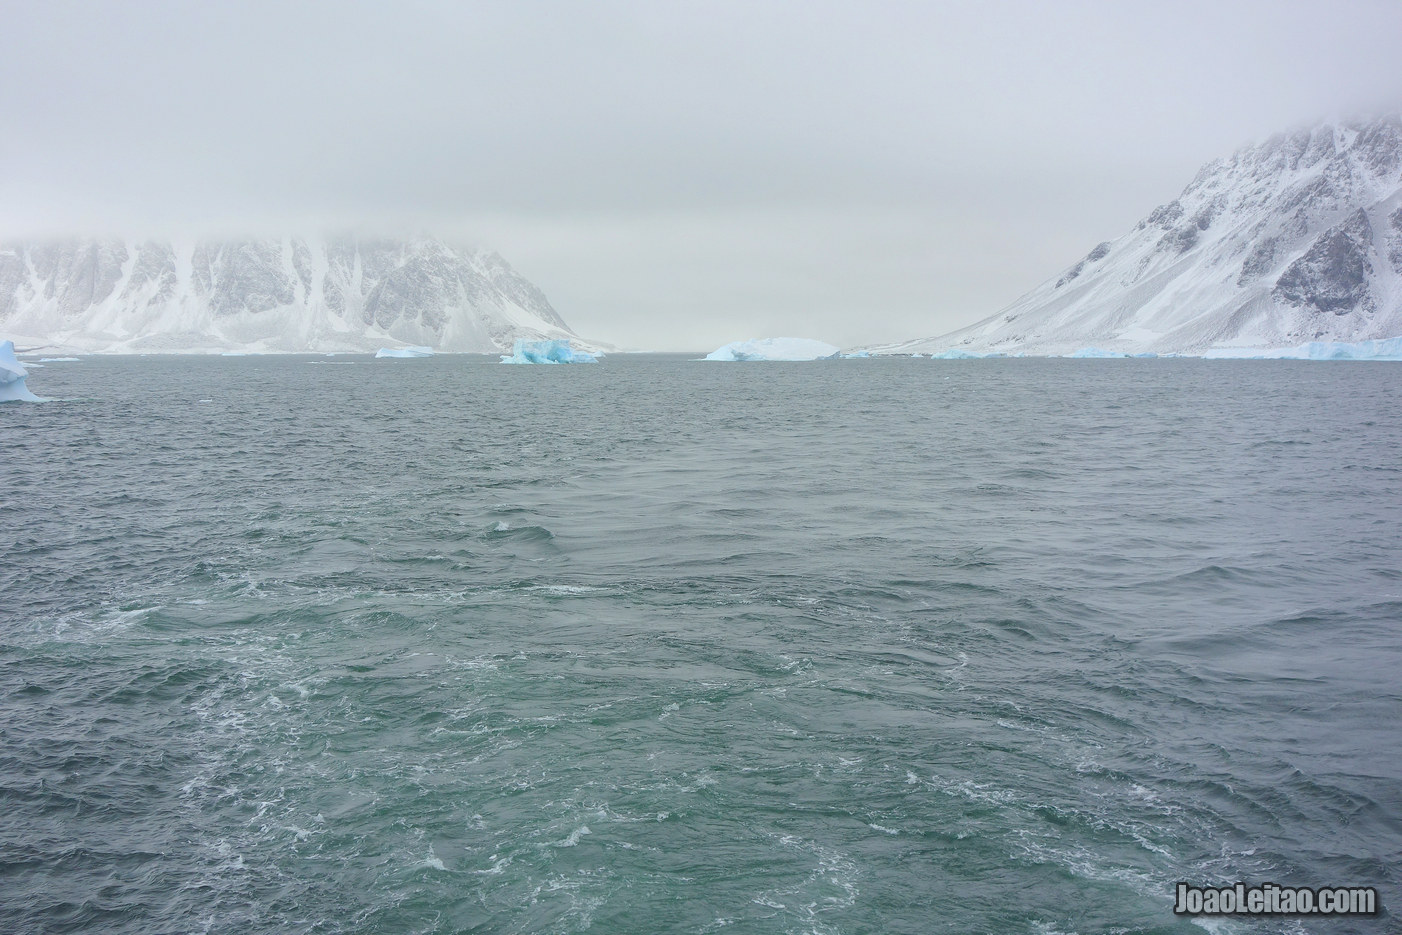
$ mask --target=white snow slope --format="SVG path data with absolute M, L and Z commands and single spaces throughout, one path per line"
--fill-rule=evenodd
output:
M 1114 351 L 1201 354 L 1213 348 L 1286 348 L 1309 342 L 1356 342 L 1402 336 L 1402 121 L 1396 115 L 1365 123 L 1322 127 L 1277 137 L 1206 165 L 1177 199 L 1156 209 L 1130 233 L 1094 248 L 1087 256 L 994 316 L 950 334 L 871 349 L 883 353 L 938 352 L 957 349 L 980 353 L 1066 354 L 1088 346 Z
M 180 244 L 88 238 L 0 245 L 0 334 L 20 344 L 87 353 L 369 351 L 393 344 L 425 345 L 441 351 L 494 353 L 511 347 L 516 339 L 578 339 L 542 294 L 495 253 L 461 249 L 435 239 L 396 240 L 343 237 L 323 240 L 286 238 Z

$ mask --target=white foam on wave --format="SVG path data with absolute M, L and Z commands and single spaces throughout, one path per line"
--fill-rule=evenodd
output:
M 1102 855 L 1078 844 L 1069 844 L 1061 837 L 1045 837 L 1041 839 L 1030 830 L 1018 831 L 1020 856 L 1036 864 L 1045 864 L 1058 867 L 1077 877 L 1098 882 L 1122 885 L 1147 898 L 1162 899 L 1169 890 L 1163 880 L 1148 873 L 1137 871 L 1124 866 L 1107 866 Z
M 80 643 L 105 639 L 136 626 L 151 613 L 161 609 L 162 605 L 114 611 L 106 608 L 99 609 L 96 613 L 78 612 L 67 614 L 53 620 L 53 627 L 46 634 L 49 638 L 66 642 Z
M 587 825 L 582 825 L 573 831 L 565 840 L 556 843 L 552 846 L 563 848 L 577 846 L 581 838 L 592 833 Z
M 470 872 L 478 875 L 491 876 L 499 875 L 503 873 L 506 867 L 510 866 L 513 859 L 509 856 L 502 857 L 497 854 L 493 854 L 487 859 L 493 862 L 488 869 L 482 870 L 474 870 Z
M 569 585 L 535 585 L 527 588 L 526 590 L 565 595 L 571 595 L 599 592 L 607 589 L 598 587 Z
M 753 903 L 796 914 L 818 932 L 821 914 L 849 908 L 855 904 L 860 891 L 856 882 L 861 872 L 854 860 L 836 849 L 813 840 L 790 834 L 769 834 L 785 849 L 809 856 L 817 863 L 803 881 L 788 886 L 772 888 L 751 897 Z

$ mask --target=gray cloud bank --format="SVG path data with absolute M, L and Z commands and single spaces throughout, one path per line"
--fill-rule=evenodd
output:
M 636 347 L 697 349 L 759 334 L 798 333 L 845 345 L 935 333 L 989 314 L 1101 240 L 1116 236 L 1187 183 L 1201 163 L 1249 141 L 1315 119 L 1402 106 L 1402 69 L 1395 63 L 1402 5 L 1364 2 L 1114 3 L 268 3 L 7 3 L 0 58 L 5 100 L 0 136 L 0 230 L 8 233 L 431 228 L 494 246 L 543 288 L 577 331 Z

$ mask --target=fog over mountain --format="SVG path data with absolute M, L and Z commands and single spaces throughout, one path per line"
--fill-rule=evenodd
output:
M 542 292 L 495 253 L 461 248 L 437 239 L 279 238 L 220 241 L 129 241 L 112 238 L 75 238 L 0 245 L 0 330 L 17 342 L 79 352 L 364 351 L 395 343 L 426 345 L 439 350 L 488 353 L 509 349 L 515 339 L 576 338 Z
M 1199 353 L 1212 348 L 1280 348 L 1313 341 L 1356 342 L 1402 335 L 1402 119 L 1395 115 L 1366 122 L 1327 125 L 1277 136 L 1206 165 L 1177 198 L 1156 208 L 1129 233 L 1093 247 L 1085 256 L 992 317 L 942 336 L 884 346 L 886 351 L 1063 354 L 1088 346 L 1128 352 Z

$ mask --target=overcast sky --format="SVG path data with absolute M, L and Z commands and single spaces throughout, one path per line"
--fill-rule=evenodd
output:
M 189 234 L 339 230 L 446 233 L 494 248 L 540 286 L 579 333 L 635 348 L 698 350 L 746 337 L 796 335 L 847 345 L 938 334 L 991 314 L 1181 191 L 1202 163 L 1281 130 L 1325 119 L 1402 108 L 1402 2 L 870 2 L 328 2 L 0 2 L 0 234 L 19 236 L 65 232 Z

